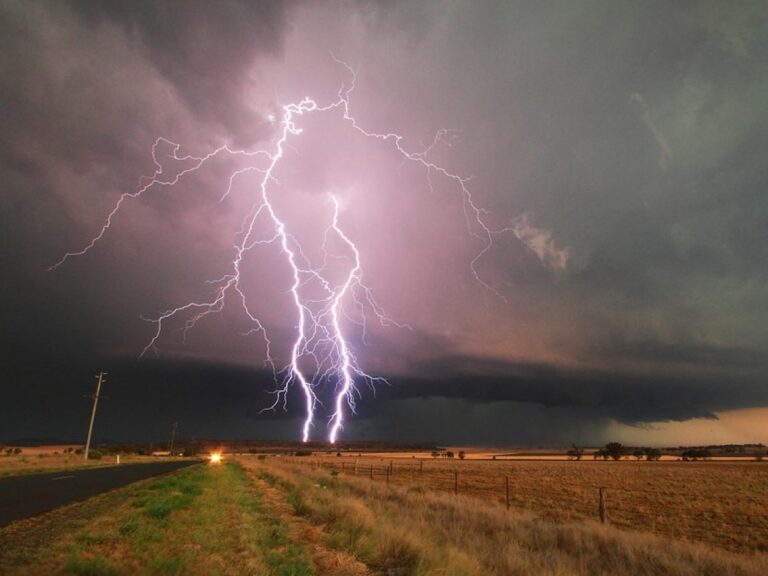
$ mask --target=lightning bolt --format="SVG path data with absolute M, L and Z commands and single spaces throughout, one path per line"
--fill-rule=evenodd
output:
M 365 284 L 361 255 L 355 243 L 340 225 L 341 208 L 336 196 L 330 195 L 333 212 L 322 245 L 323 263 L 314 266 L 273 205 L 271 195 L 276 170 L 285 157 L 285 150 L 291 139 L 300 137 L 302 130 L 298 123 L 304 115 L 340 112 L 342 121 L 367 138 L 388 144 L 403 160 L 422 166 L 431 188 L 433 177 L 439 176 L 454 184 L 461 195 L 468 234 L 484 242 L 482 248 L 470 262 L 471 273 L 480 285 L 497 292 L 481 278 L 476 268 L 477 263 L 493 246 L 494 237 L 512 228 L 493 229 L 484 221 L 488 213 L 475 202 L 468 185 L 470 179 L 454 173 L 429 159 L 430 152 L 441 142 L 449 142 L 455 131 L 444 129 L 438 131 L 430 145 L 420 151 L 406 149 L 403 136 L 395 132 L 381 133 L 366 130 L 352 115 L 350 103 L 356 82 L 356 72 L 346 63 L 333 57 L 335 61 L 346 69 L 352 80 L 341 85 L 335 101 L 321 107 L 310 97 L 283 106 L 278 133 L 271 150 L 233 150 L 225 144 L 202 156 L 180 155 L 181 146 L 165 138 L 158 138 L 151 147 L 155 170 L 152 176 L 140 178 L 135 190 L 121 194 L 97 233 L 81 250 L 66 253 L 48 270 L 55 270 L 71 258 L 85 255 L 106 235 L 125 202 L 136 199 L 151 191 L 171 187 L 219 156 L 236 157 L 261 161 L 232 172 L 220 202 L 228 199 L 237 178 L 253 171 L 261 176 L 250 212 L 244 217 L 229 273 L 207 283 L 213 287 L 210 297 L 189 302 L 144 319 L 154 325 L 154 332 L 139 356 L 158 352 L 157 345 L 169 320 L 186 315 L 183 330 L 184 337 L 202 318 L 221 311 L 229 298 L 234 298 L 253 327 L 247 334 L 259 334 L 265 345 L 265 365 L 271 369 L 275 380 L 274 402 L 264 410 L 286 407 L 288 390 L 297 385 L 303 394 L 305 406 L 301 435 L 304 443 L 310 439 L 320 401 L 318 391 L 326 383 L 333 386 L 331 410 L 327 425 L 329 442 L 335 444 L 344 425 L 346 408 L 354 415 L 359 382 L 372 387 L 387 380 L 366 373 L 360 366 L 344 330 L 344 320 L 359 324 L 365 342 L 367 317 L 371 315 L 382 325 L 410 329 L 408 325 L 389 318 L 375 299 L 372 289 Z M 248 252 L 264 245 L 277 245 L 290 268 L 293 277 L 289 289 L 296 312 L 296 332 L 287 366 L 278 368 L 271 354 L 271 341 L 264 325 L 250 305 L 241 285 L 241 265 Z M 346 248 L 351 266 L 341 281 L 331 281 L 327 261 L 330 256 L 328 241 L 332 236 Z M 168 159 L 184 167 L 168 175 L 158 152 L 161 146 L 169 148 Z M 259 238 L 257 222 L 262 217 L 268 218 L 272 232 L 268 238 Z M 302 295 L 302 289 L 310 284 L 320 288 L 323 297 L 312 299 Z

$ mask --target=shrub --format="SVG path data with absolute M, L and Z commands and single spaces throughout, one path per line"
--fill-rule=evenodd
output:
M 662 454 L 661 450 L 654 448 L 646 448 L 645 451 L 646 459 L 649 461 L 657 461 L 661 458 Z
M 711 452 L 707 449 L 690 449 L 682 452 L 682 457 L 683 461 L 696 461 L 699 459 L 707 459 L 711 457 Z
M 583 449 L 578 447 L 574 444 L 572 444 L 572 448 L 567 451 L 567 456 L 572 459 L 579 460 L 582 458 L 584 451 Z
M 621 459 L 625 452 L 625 448 L 621 443 L 617 442 L 611 442 L 606 445 L 604 450 L 608 457 L 612 458 L 613 460 L 617 461 Z
M 599 458 L 603 458 L 605 460 L 606 460 L 610 457 L 609 456 L 608 452 L 604 449 L 599 449 L 594 452 L 593 457 L 595 461 Z

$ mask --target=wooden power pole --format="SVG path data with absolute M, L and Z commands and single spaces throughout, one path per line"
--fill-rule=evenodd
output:
M 104 377 L 107 372 L 100 371 L 97 377 L 98 378 L 96 391 L 93 397 L 93 405 L 88 432 L 84 455 L 85 460 L 88 460 L 93 428 L 97 407 L 98 401 L 100 397 L 100 389 L 103 382 L 105 382 Z
M 178 423 L 176 422 L 172 425 L 171 429 L 171 433 L 169 445 L 169 450 L 170 456 L 173 456 L 173 451 L 176 432 L 178 427 Z

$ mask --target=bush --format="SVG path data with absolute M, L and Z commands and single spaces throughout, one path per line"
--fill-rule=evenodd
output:
M 89 450 L 88 457 L 88 459 L 98 460 L 102 459 L 103 455 L 103 453 L 97 449 L 91 449 L 93 450 Z
M 711 457 L 711 452 L 707 449 L 690 449 L 682 452 L 682 457 L 683 461 L 696 461 L 699 459 L 707 459 Z
M 593 457 L 595 461 L 599 458 L 603 458 L 605 460 L 606 460 L 610 457 L 609 456 L 608 452 L 604 449 L 599 449 L 594 452 Z
M 621 459 L 625 452 L 625 448 L 621 443 L 617 442 L 611 442 L 606 445 L 604 450 L 608 457 L 612 458 L 613 460 L 617 461 Z
M 657 461 L 661 458 L 662 454 L 661 450 L 654 448 L 646 448 L 645 451 L 646 459 L 649 461 Z
M 581 460 L 584 452 L 583 448 L 580 448 L 573 444 L 571 449 L 567 450 L 567 456 L 572 459 Z

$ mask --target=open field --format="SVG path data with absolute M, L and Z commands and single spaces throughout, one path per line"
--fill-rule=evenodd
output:
M 287 459 L 304 467 L 334 468 L 344 475 L 354 475 L 357 461 L 357 476 L 369 478 L 372 466 L 375 482 L 453 494 L 458 479 L 458 493 L 476 496 L 505 508 L 507 478 L 511 507 L 532 511 L 546 519 L 557 521 L 574 521 L 598 518 L 598 487 L 607 488 L 607 507 L 610 524 L 626 529 L 644 531 L 678 539 L 688 539 L 736 551 L 768 551 L 768 463 L 752 462 L 668 462 L 540 461 L 492 461 L 398 458 L 315 456 Z
M 203 464 L 157 479 L 146 481 L 0 529 L 0 574 L 256 574 L 267 576 L 439 575 L 444 576 L 607 574 L 650 575 L 759 575 L 768 571 L 768 555 L 739 553 L 601 525 L 591 520 L 556 522 L 514 507 L 509 511 L 495 501 L 396 483 L 397 470 L 390 480 L 348 475 L 340 471 L 287 463 L 285 458 L 245 456 L 217 465 Z
M 92 459 L 85 461 L 82 455 L 77 455 L 72 453 L 66 454 L 49 449 L 48 450 L 24 449 L 23 453 L 16 455 L 0 455 L 0 477 L 13 475 L 63 471 L 91 467 L 100 467 L 116 465 L 116 456 L 105 456 L 99 459 Z M 169 459 L 160 457 L 133 455 L 120 455 L 120 464 L 130 464 L 156 462 Z

